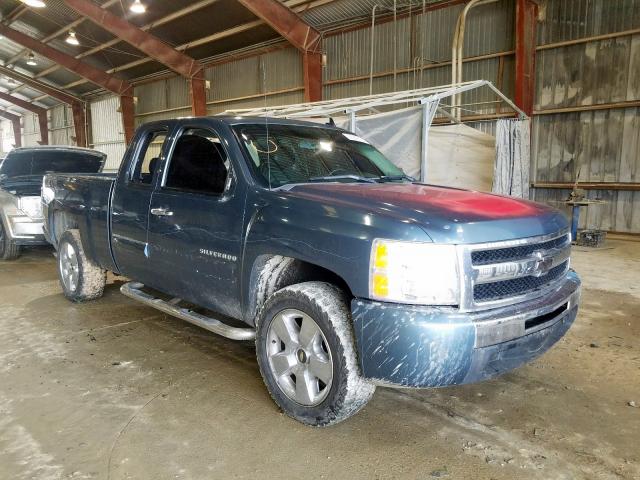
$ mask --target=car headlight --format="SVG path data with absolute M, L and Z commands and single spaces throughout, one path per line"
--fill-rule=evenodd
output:
M 390 302 L 431 305 L 458 305 L 460 293 L 458 259 L 455 245 L 450 245 L 377 239 L 373 242 L 370 262 L 369 283 L 370 298 Z
M 43 202 L 47 205 L 51 203 L 55 198 L 55 192 L 52 187 L 48 187 L 46 175 L 43 179 L 43 182 L 41 192 L 41 197 Z
M 42 209 L 40 197 L 21 197 L 18 202 L 18 209 L 32 219 L 38 219 L 42 218 Z

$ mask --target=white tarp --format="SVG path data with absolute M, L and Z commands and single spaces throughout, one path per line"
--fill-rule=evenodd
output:
M 422 131 L 422 109 L 418 107 L 399 110 L 373 115 L 357 117 L 355 133 L 368 141 L 377 148 L 408 175 L 419 178 L 420 170 L 421 137 Z M 335 118 L 336 125 L 347 130 L 354 131 L 350 124 L 350 117 Z
M 428 183 L 484 191 L 491 191 L 492 178 L 495 158 L 495 141 L 494 137 L 462 124 L 430 127 L 428 141 L 427 173 L 426 182 Z M 373 115 L 357 117 L 355 133 L 368 141 L 383 153 L 407 174 L 420 179 L 421 144 L 422 140 L 422 107 L 414 107 Z M 352 131 L 349 117 L 334 118 L 337 125 Z
M 493 189 L 494 193 L 528 199 L 530 187 L 530 119 L 522 120 L 502 119 L 497 121 L 496 136 L 496 158 L 494 175 L 495 179 Z
M 427 178 L 427 182 L 435 184 L 487 192 L 491 191 L 495 158 L 495 137 L 463 124 L 432 126 L 429 133 Z

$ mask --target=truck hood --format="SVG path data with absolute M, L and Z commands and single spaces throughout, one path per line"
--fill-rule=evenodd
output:
M 354 183 L 325 183 L 321 184 L 303 184 L 294 186 L 288 191 L 291 195 L 338 208 L 354 208 L 369 214 L 392 217 L 403 223 L 418 224 L 435 243 L 483 243 L 549 234 L 568 228 L 568 222 L 562 213 L 550 207 L 534 202 L 491 194 L 415 183 L 378 183 L 374 184 Z

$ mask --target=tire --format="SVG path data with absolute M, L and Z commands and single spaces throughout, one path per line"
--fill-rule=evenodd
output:
M 94 300 L 102 297 L 106 281 L 106 272 L 87 258 L 84 251 L 78 230 L 67 230 L 61 237 L 58 246 L 58 270 L 59 278 L 65 297 L 74 302 L 84 302 Z
M 20 247 L 13 242 L 11 240 L 7 234 L 3 223 L 0 219 L 0 260 L 7 261 L 13 260 L 17 259 L 20 255 L 21 251 Z
M 376 388 L 361 376 L 357 360 L 347 297 L 340 289 L 328 283 L 316 282 L 306 282 L 284 288 L 271 296 L 261 308 L 257 318 L 256 350 L 260 371 L 270 395 L 285 414 L 307 425 L 320 427 L 335 424 L 355 414 L 366 405 Z

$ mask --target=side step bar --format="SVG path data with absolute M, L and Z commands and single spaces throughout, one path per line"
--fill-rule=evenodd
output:
M 165 301 L 155 297 L 143 291 L 144 285 L 136 282 L 130 282 L 123 285 L 120 290 L 124 295 L 168 314 L 174 316 L 217 334 L 235 340 L 251 340 L 255 338 L 255 329 L 251 328 L 240 328 L 230 326 L 214 318 L 208 317 L 188 309 L 178 306 L 179 299 L 174 299 L 169 301 Z

